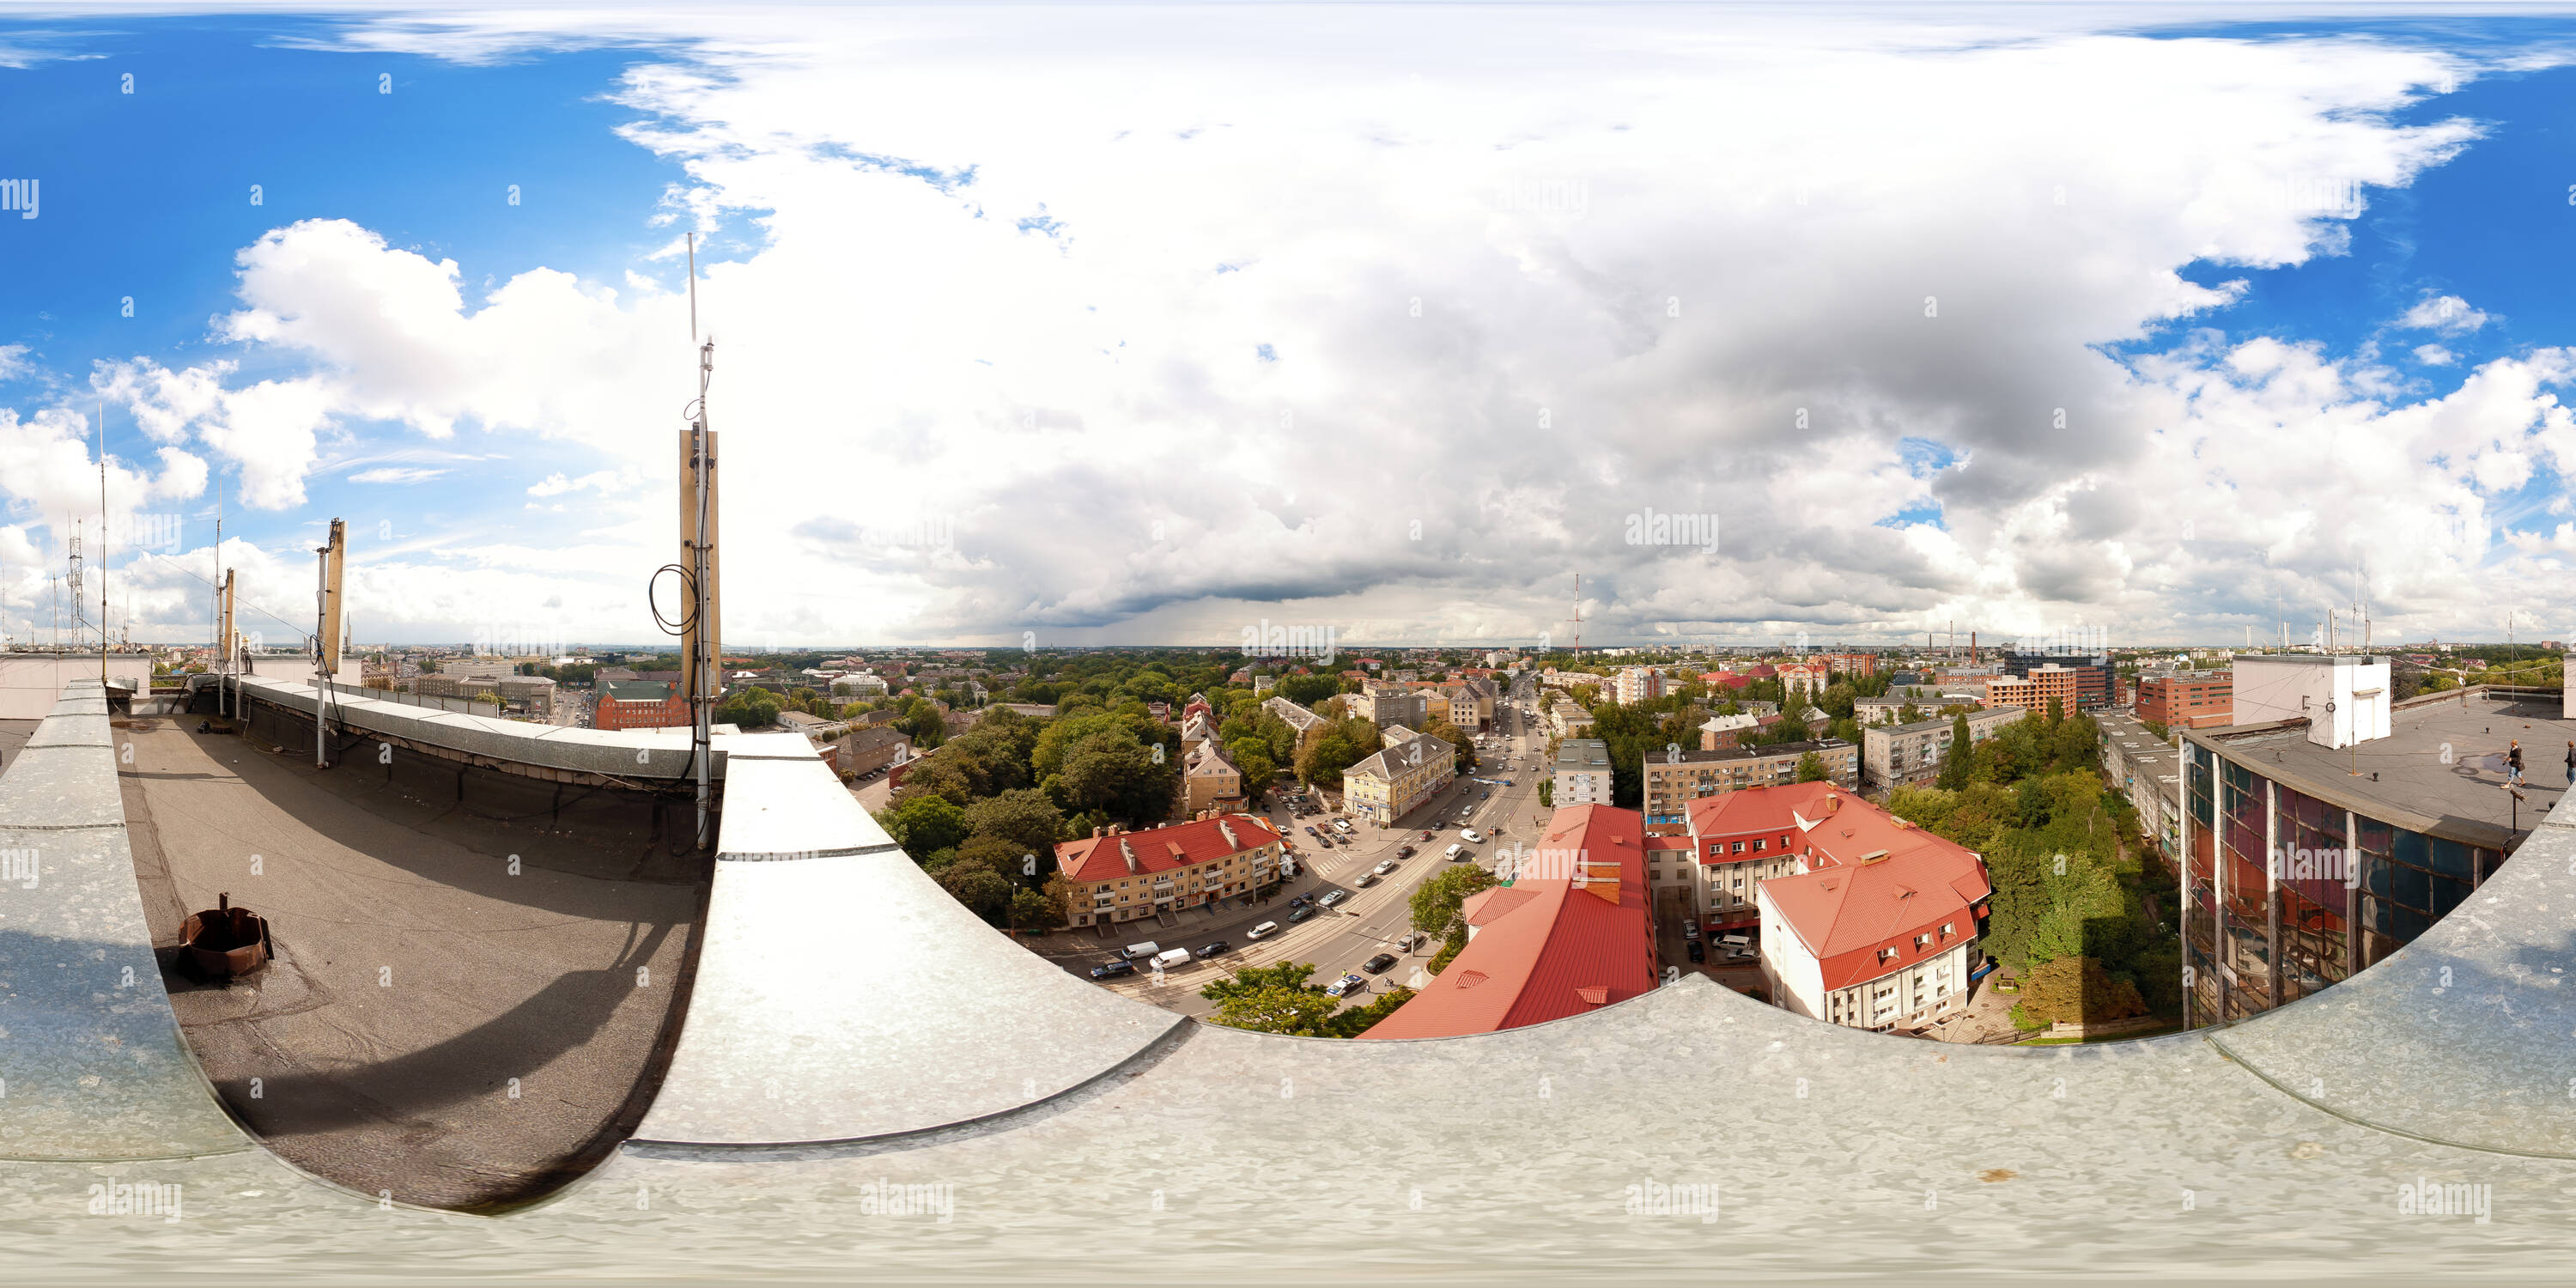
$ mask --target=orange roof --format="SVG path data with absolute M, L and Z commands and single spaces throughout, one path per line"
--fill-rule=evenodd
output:
M 1523 875 L 1510 887 L 1479 892 L 1461 906 L 1475 934 L 1445 972 L 1403 1007 L 1371 1027 L 1362 1037 L 1387 1039 L 1450 1036 L 1513 1028 L 1582 1013 L 1650 991 L 1657 983 L 1644 868 L 1644 834 L 1640 813 L 1598 804 L 1557 809 L 1525 872 L 1566 872 L 1563 876 Z M 1617 886 L 1604 898 L 1605 879 L 1615 869 Z
M 1792 843 L 1808 870 L 1802 874 L 1762 881 L 1756 891 L 1775 909 L 1806 951 L 1820 960 L 1824 988 L 1843 988 L 1896 971 L 1950 948 L 1976 932 L 1975 913 L 1993 891 L 1984 865 L 1978 855 L 1944 838 L 1906 823 L 1855 796 L 1836 790 L 1806 801 L 1779 800 L 1774 806 L 1789 806 Z M 1788 793 L 1797 788 L 1771 787 L 1744 792 Z M 1918 947 L 1915 936 L 1932 933 L 1932 943 Z M 1942 924 L 1954 927 L 1951 936 L 1938 935 Z
M 1145 830 L 1059 843 L 1056 847 L 1057 864 L 1069 880 L 1094 881 L 1164 871 L 1214 860 L 1274 843 L 1279 838 L 1266 819 L 1256 815 L 1236 814 Z M 1235 843 L 1229 844 L 1227 834 L 1230 829 Z

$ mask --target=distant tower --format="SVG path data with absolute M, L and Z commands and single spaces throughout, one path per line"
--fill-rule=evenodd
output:
M 68 567 L 66 580 L 71 607 L 71 620 L 74 645 L 77 646 L 86 626 L 85 612 L 82 595 L 83 577 L 83 541 L 80 521 L 75 519 L 75 529 L 68 542 Z

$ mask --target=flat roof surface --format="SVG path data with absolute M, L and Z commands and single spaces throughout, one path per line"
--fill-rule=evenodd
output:
M 37 720 L 12 720 L 0 720 L 0 769 L 14 762 L 19 751 L 24 746 L 41 722 Z
M 355 754 L 318 773 L 307 751 L 270 754 L 237 737 L 196 733 L 192 718 L 138 719 L 114 732 L 134 755 L 119 775 L 144 911 L 180 1023 L 207 1076 L 247 1127 L 290 1163 L 358 1191 L 430 1207 L 475 1210 L 532 1198 L 582 1175 L 633 1130 L 659 1077 L 663 1042 L 683 1003 L 710 861 L 676 859 L 540 828 L 489 821 L 387 785 L 373 758 Z M 229 983 L 200 979 L 180 964 L 178 923 L 223 895 L 268 917 L 277 957 L 262 973 Z
M 2336 750 L 2309 744 L 2304 721 L 2189 731 L 2277 781 L 2395 825 L 2498 848 L 2536 826 L 2567 790 L 2565 758 L 2576 724 L 2563 718 L 2555 701 L 2502 700 L 2465 690 L 2467 697 L 2395 709 L 2391 736 Z M 2522 741 L 2527 782 L 2520 803 L 2505 789 L 2505 752 L 2510 739 Z

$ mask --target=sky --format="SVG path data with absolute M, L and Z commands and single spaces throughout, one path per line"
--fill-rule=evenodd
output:
M 637 7 L 570 4 L 529 16 L 461 6 L 223 13 L 0 10 L 0 179 L 35 182 L 37 210 L 0 209 L 0 635 L 47 641 L 75 520 L 95 587 L 103 544 L 111 619 L 139 640 L 206 641 L 216 568 L 238 569 L 245 627 L 284 642 L 311 628 L 314 551 L 335 516 L 349 525 L 348 611 L 359 641 L 547 647 L 657 639 L 647 585 L 676 555 L 678 437 L 696 387 L 686 236 L 697 238 L 696 318 L 716 349 L 707 416 L 721 441 L 728 644 L 1231 644 L 1280 625 L 1370 644 L 1560 644 L 1583 643 L 1900 643 L 1935 631 L 2148 644 L 2294 637 L 2359 605 L 2378 640 L 2573 637 L 2576 311 L 2548 263 L 2576 232 L 2576 20 L 2552 15 L 2130 7 L 1875 10 L 1747 6 Z

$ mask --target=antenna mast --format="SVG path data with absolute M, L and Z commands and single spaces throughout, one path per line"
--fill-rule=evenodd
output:
M 720 604 L 717 542 L 720 508 L 716 478 L 717 440 L 708 426 L 707 396 L 712 376 L 713 340 L 699 341 L 695 296 L 694 231 L 688 234 L 691 332 L 698 349 L 699 393 L 691 409 L 689 428 L 682 433 L 681 563 L 691 600 L 683 629 L 685 680 L 691 711 L 692 756 L 696 777 L 697 846 L 702 852 L 712 848 L 711 723 L 721 684 Z

